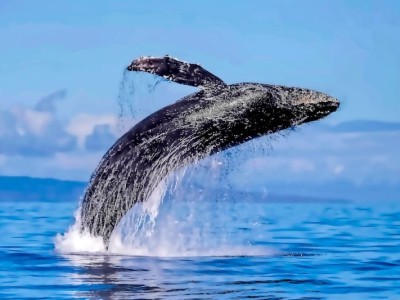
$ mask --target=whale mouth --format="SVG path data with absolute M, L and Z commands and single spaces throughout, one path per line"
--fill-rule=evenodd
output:
M 325 103 L 324 102 L 321 108 L 321 112 L 320 113 L 324 115 L 324 116 L 334 112 L 340 107 L 340 103 L 337 99 L 333 98 L 332 99 L 332 100 Z
M 327 101 L 321 102 L 316 105 L 311 109 L 311 113 L 308 116 L 304 121 L 305 122 L 315 121 L 320 119 L 338 110 L 340 106 L 340 102 L 336 99 L 335 98 L 331 98 L 331 100 Z

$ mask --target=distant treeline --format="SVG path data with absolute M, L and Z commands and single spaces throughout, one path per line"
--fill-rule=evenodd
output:
M 378 182 L 361 185 L 357 185 L 343 179 L 324 183 L 293 183 L 271 182 L 265 187 L 267 192 L 259 191 L 243 191 L 231 188 L 222 183 L 220 187 L 203 186 L 201 183 L 191 182 L 188 188 L 184 188 L 187 197 L 199 197 L 208 195 L 202 199 L 237 201 L 237 200 L 256 201 L 283 202 L 316 202 L 327 201 L 332 202 L 355 201 L 365 202 L 366 201 L 379 201 L 394 200 L 399 201 L 400 189 L 399 184 Z M 18 177 L 0 176 L 0 201 L 47 201 L 51 202 L 64 201 L 72 201 L 77 202 L 82 197 L 87 184 L 86 182 L 58 180 L 56 179 L 46 179 L 26 177 Z
M 53 202 L 58 201 L 77 201 L 82 195 L 87 184 L 85 182 L 71 181 L 67 181 L 52 179 L 46 179 L 26 177 L 18 177 L 0 176 L 0 201 L 49 201 Z

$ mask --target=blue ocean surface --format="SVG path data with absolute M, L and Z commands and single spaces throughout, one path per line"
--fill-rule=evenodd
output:
M 75 202 L 8 202 L 4 198 L 0 203 L 0 299 L 218 299 L 400 299 L 400 203 L 377 201 L 373 203 L 271 203 L 267 201 L 229 201 L 191 204 L 184 209 L 178 204 L 162 203 L 159 218 L 166 218 L 181 209 L 184 219 L 175 218 L 176 229 L 160 247 L 170 247 L 180 243 L 184 248 L 186 242 L 197 233 L 196 243 L 190 245 L 193 251 L 175 255 L 152 255 L 148 252 L 146 256 L 96 253 L 61 253 L 55 250 L 55 241 L 57 234 L 62 234 L 74 223 L 73 214 L 79 204 Z

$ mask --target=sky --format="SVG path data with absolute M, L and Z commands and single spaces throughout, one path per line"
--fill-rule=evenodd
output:
M 305 87 L 328 93 L 341 101 L 341 109 L 321 123 L 279 140 L 268 155 L 258 154 L 241 162 L 240 169 L 256 181 L 270 178 L 274 173 L 273 181 L 290 177 L 294 180 L 335 180 L 338 176 L 356 183 L 375 180 L 400 182 L 400 163 L 395 150 L 399 148 L 400 130 L 396 127 L 400 120 L 400 1 L 395 1 L 220 1 L 105 1 L 84 1 L 0 1 L 0 38 L 2 42 L 0 60 L 0 175 L 24 175 L 68 179 L 87 180 L 101 156 L 122 132 L 118 116 L 120 109 L 118 98 L 124 68 L 131 60 L 143 55 L 169 55 L 188 61 L 198 63 L 229 83 L 242 82 L 260 82 Z M 147 114 L 195 90 L 174 84 L 162 84 L 159 91 L 142 97 L 138 105 Z

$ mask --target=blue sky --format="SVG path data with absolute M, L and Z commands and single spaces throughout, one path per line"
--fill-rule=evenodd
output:
M 387 122 L 400 122 L 400 1 L 306 1 L 104 1 L 88 2 L 78 1 L 1 1 L 0 6 L 0 38 L 2 42 L 0 61 L 0 174 L 83 179 L 87 178 L 101 155 L 119 134 L 117 97 L 124 67 L 133 59 L 142 55 L 170 55 L 192 62 L 198 62 L 229 83 L 247 81 L 263 82 L 305 87 L 323 91 L 339 98 L 343 102 L 340 111 L 328 118 L 324 124 L 333 127 L 337 124 L 355 120 L 377 120 Z M 297 161 L 297 165 L 313 171 L 308 179 L 325 178 L 329 158 L 338 176 L 358 176 L 357 170 L 361 165 L 370 169 L 365 174 L 372 174 L 377 165 L 365 163 L 355 164 L 353 156 L 360 150 L 369 162 L 374 153 L 389 161 L 396 159 L 392 166 L 378 163 L 380 176 L 399 178 L 399 162 L 390 149 L 398 149 L 398 131 L 385 131 L 372 140 L 367 133 L 348 133 L 353 139 L 344 137 L 342 132 L 326 133 L 326 128 L 319 127 L 318 133 L 310 133 L 306 130 L 297 138 L 295 133 L 287 137 L 287 144 L 310 140 L 309 152 L 304 152 L 302 158 L 315 166 Z M 173 85 L 163 85 L 147 111 L 172 102 L 193 89 Z M 331 135 L 332 150 L 345 144 L 346 156 L 336 149 L 332 153 L 325 150 L 326 137 Z M 335 165 L 331 157 L 348 157 L 347 161 Z M 296 143 L 288 155 L 297 160 Z M 281 164 L 274 172 L 286 176 L 282 169 Z M 371 149 L 364 146 L 369 143 L 375 143 Z M 309 138 L 318 135 L 324 140 Z

